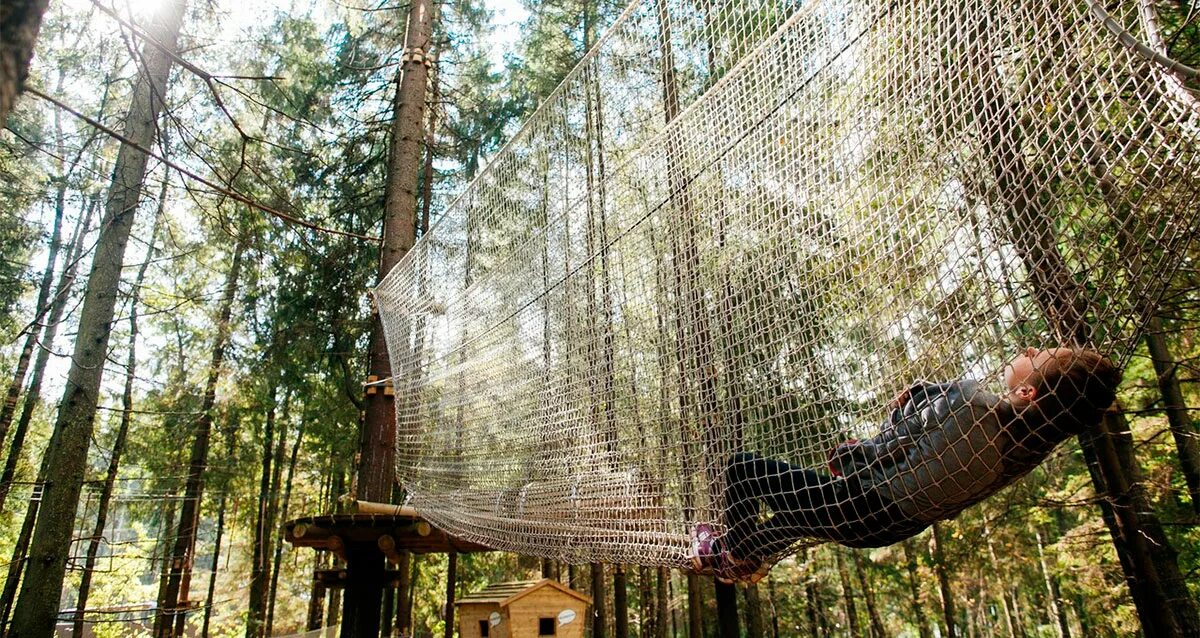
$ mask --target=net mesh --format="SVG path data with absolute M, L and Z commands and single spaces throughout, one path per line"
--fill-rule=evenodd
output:
M 1179 76 L 1121 42 L 1086 1 L 913 0 L 893 3 L 634 0 L 597 45 L 375 291 L 388 339 L 396 389 L 397 472 L 413 506 L 447 533 L 509 551 L 574 561 L 688 566 L 695 553 L 727 551 L 735 534 L 740 558 L 773 559 L 817 539 L 853 543 L 877 533 L 912 533 L 1021 474 L 1010 470 L 993 414 L 1005 402 L 975 399 L 968 385 L 926 387 L 909 405 L 968 405 L 958 440 L 893 457 L 887 493 L 832 476 L 829 457 L 863 451 L 843 443 L 870 438 L 893 416 L 888 403 L 916 379 L 974 379 L 1000 393 L 1004 365 L 1022 345 L 1086 344 L 1126 359 L 1195 229 L 1198 107 Z M 1154 49 L 1153 15 L 1126 1 L 1111 15 Z M 939 422 L 922 436 L 950 438 L 956 425 Z M 725 547 L 708 547 L 708 530 L 725 537 Z

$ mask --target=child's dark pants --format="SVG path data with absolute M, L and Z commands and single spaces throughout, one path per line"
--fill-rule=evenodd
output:
M 929 525 L 906 517 L 891 499 L 866 486 L 855 477 L 837 478 L 809 469 L 794 467 L 786 463 L 749 453 L 740 453 L 733 456 L 726 468 L 725 519 L 727 530 L 723 538 L 724 545 L 736 559 L 761 558 L 786 553 L 796 542 L 806 539 L 833 541 L 851 547 L 877 547 L 892 544 L 917 534 Z

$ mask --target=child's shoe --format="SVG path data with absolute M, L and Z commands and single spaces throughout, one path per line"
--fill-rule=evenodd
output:
M 704 523 L 698 523 L 691 533 L 692 545 L 691 562 L 695 571 L 714 575 L 718 581 L 727 584 L 733 584 L 738 581 L 746 581 L 754 585 L 767 575 L 773 565 L 769 563 L 752 560 L 740 560 L 732 556 L 730 552 L 722 548 L 719 537 L 711 525 Z
M 691 536 L 692 543 L 691 560 L 694 569 L 701 571 L 717 567 L 721 561 L 721 551 L 719 545 L 719 538 L 712 526 L 706 523 L 698 523 L 692 531 Z

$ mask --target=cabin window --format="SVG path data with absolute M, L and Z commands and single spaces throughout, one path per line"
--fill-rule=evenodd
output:
M 479 632 L 481 638 L 488 638 L 490 634 L 490 625 L 489 620 L 479 620 Z
M 538 636 L 552 636 L 556 635 L 556 618 L 551 617 L 549 618 L 539 618 L 539 629 Z

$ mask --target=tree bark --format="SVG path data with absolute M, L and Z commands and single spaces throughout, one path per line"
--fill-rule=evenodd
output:
M 446 620 L 444 634 L 444 638 L 453 638 L 455 631 L 455 605 L 457 574 L 457 552 L 451 551 L 448 556 L 447 578 L 446 593 L 445 597 L 446 603 Z
M 268 607 L 266 625 L 266 636 L 272 636 L 276 597 L 278 593 L 278 585 L 283 546 L 283 532 L 279 523 L 287 520 L 288 516 L 294 473 L 297 463 L 299 450 L 304 436 L 307 419 L 303 419 L 297 429 L 296 437 L 291 450 L 286 478 L 283 484 L 283 493 L 280 514 L 274 526 L 277 531 L 275 538 L 274 555 L 268 600 Z
M 155 550 L 155 557 L 162 561 L 159 567 L 159 582 L 158 595 L 161 596 L 166 591 L 166 584 L 171 572 L 170 550 L 172 543 L 171 535 L 176 529 L 176 520 L 177 506 L 179 499 L 177 494 L 173 490 L 169 496 L 167 511 L 160 528 Z M 161 598 L 157 600 L 157 607 L 162 607 L 164 602 Z
M 751 584 L 744 590 L 744 598 L 746 609 L 747 638 L 764 638 L 764 633 L 763 619 L 759 589 L 757 584 Z
M 202 403 L 190 454 L 188 475 L 186 481 L 178 528 L 171 557 L 171 568 L 166 589 L 160 597 L 167 604 L 156 612 L 154 635 L 160 638 L 182 636 L 188 605 L 189 590 L 204 487 L 204 475 L 207 469 L 212 425 L 216 399 L 216 387 L 221 374 L 231 331 L 231 318 L 242 267 L 243 256 L 249 240 L 245 237 L 239 237 L 235 246 L 230 267 L 226 279 L 216 321 L 217 333 L 212 351 Z
M 56 447 L 47 450 L 48 482 L 30 548 L 31 560 L 23 583 L 10 636 L 28 638 L 50 635 L 55 624 L 65 573 L 103 372 L 124 255 L 144 180 L 147 156 L 125 144 L 118 153 L 103 222 L 87 287 L 66 387 L 55 424 L 59 434 Z M 142 56 L 145 74 L 139 77 L 125 123 L 124 135 L 145 148 L 152 144 L 173 58 L 154 47 L 146 46 Z M 167 51 L 175 51 L 186 0 L 173 0 L 157 12 L 155 22 L 147 29 Z
M 686 577 L 687 583 L 688 625 L 688 638 L 703 638 L 703 599 L 700 586 L 699 576 L 693 573 L 688 573 Z
M 264 596 L 260 613 L 261 630 L 263 636 L 271 636 L 270 619 L 274 602 L 273 583 L 275 568 L 273 549 L 279 541 L 279 520 L 282 486 L 282 480 L 292 394 L 290 388 L 285 392 L 280 413 L 276 420 L 277 436 L 276 436 L 266 518 L 264 525 L 264 581 L 262 585 Z
M 1080 436 L 1088 445 L 1083 447 L 1084 457 L 1101 498 L 1102 513 L 1119 550 L 1118 554 L 1145 633 L 1156 636 L 1200 636 L 1200 615 L 1178 566 L 1177 555 L 1152 510 L 1133 453 L 1133 440 L 1124 413 L 1114 408 L 1108 412 L 1096 431 Z
M 1144 339 L 1152 361 L 1170 430 L 1176 446 L 1177 454 L 1194 513 L 1200 516 L 1200 436 L 1191 420 L 1177 375 L 1178 363 L 1172 356 L 1165 337 L 1161 317 L 1155 316 L 1149 320 Z
M 419 224 L 420 236 L 424 237 L 430 229 L 433 192 L 433 179 L 435 175 L 434 160 L 434 148 L 436 143 L 438 104 L 440 99 L 439 78 L 438 70 L 436 65 L 430 70 L 429 87 L 429 108 L 427 116 L 427 123 L 426 136 L 424 142 L 424 158 L 420 220 Z
M 221 545 L 225 528 L 227 500 L 226 495 L 222 493 L 218 508 L 217 521 L 212 558 L 212 566 L 205 601 L 204 612 L 201 631 L 201 638 L 208 638 L 209 634 L 213 607 L 215 599 L 216 580 L 219 569 L 219 562 L 221 555 Z
M 396 589 L 396 605 L 394 622 L 390 623 L 396 634 L 399 638 L 407 638 L 411 625 L 411 608 L 409 604 L 409 596 L 413 585 L 414 555 L 408 552 L 402 552 L 400 561 L 396 568 L 398 575 L 398 583 Z
M 913 544 L 911 539 L 906 539 L 902 544 L 911 598 L 911 609 L 914 620 L 917 626 L 920 638 L 931 638 L 931 634 L 921 601 L 917 560 L 912 548 Z
M 7 117 L 20 93 L 28 76 L 29 65 L 40 28 L 43 15 L 49 4 L 49 0 L 6 0 L 0 7 L 0 129 L 7 123 Z
M 628 638 L 629 632 L 628 595 L 626 573 L 624 565 L 614 565 L 613 584 L 614 626 L 614 638 Z
M 935 522 L 931 527 L 931 537 L 933 560 L 933 566 L 937 576 L 942 606 L 943 620 L 946 630 L 945 634 L 947 638 L 953 638 L 958 635 L 956 627 L 956 616 L 953 593 L 951 586 L 942 548 L 941 525 Z
M 834 553 L 835 555 L 836 567 L 838 574 L 843 596 L 848 624 L 852 636 L 861 636 L 862 633 L 860 629 L 853 589 L 843 555 L 843 549 L 837 548 Z
M 826 637 L 830 635 L 830 629 L 825 610 L 822 607 L 821 596 L 814 578 L 807 578 L 805 583 L 806 608 L 809 624 L 809 635 Z
M 405 50 L 397 78 L 385 189 L 383 238 L 379 275 L 381 281 L 415 244 L 417 184 L 421 168 L 424 113 L 430 61 L 429 56 L 435 9 L 432 0 L 414 0 L 410 5 Z M 390 499 L 394 482 L 397 433 L 393 396 L 381 391 L 366 395 L 364 427 L 360 439 L 360 459 L 357 496 L 363 500 L 384 501 Z M 369 375 L 380 380 L 390 378 L 393 373 L 382 325 L 377 312 L 373 319 L 369 345 Z
M 1035 526 L 1034 532 L 1037 544 L 1040 568 L 1047 590 L 1047 598 L 1051 614 L 1057 624 L 1057 632 L 1058 638 L 1071 638 L 1070 628 L 1065 608 L 1062 601 L 1058 578 L 1057 574 L 1051 571 L 1046 557 L 1045 546 L 1042 531 Z
M 342 592 L 337 590 L 331 590 L 327 616 L 325 626 L 330 627 L 338 625 L 341 620 L 341 612 Z M 340 561 L 334 557 L 333 563 L 334 567 L 339 567 Z
M 29 545 L 37 518 L 37 513 L 41 504 L 41 487 L 44 474 L 40 474 L 29 503 L 7 570 L 7 576 L 3 591 L 0 595 L 0 635 L 7 635 L 5 631 L 17 590 L 24 568 Z
M 268 401 L 268 408 L 264 422 L 260 486 L 252 553 L 245 638 L 257 638 L 262 635 L 264 624 L 263 609 L 267 593 L 267 576 L 268 572 L 266 547 L 270 537 L 270 515 L 269 510 L 272 467 L 281 461 L 272 457 L 275 444 L 274 428 L 276 413 L 277 383 L 273 379 Z M 342 592 L 334 589 L 332 593 L 335 600 L 339 600 Z M 331 615 L 335 607 L 331 605 Z
M 863 593 L 873 636 L 877 638 L 887 638 L 887 634 L 881 617 L 878 611 L 874 594 L 873 585 L 868 578 L 867 571 L 860 551 L 850 550 L 853 560 L 858 582 Z
M 740 634 L 740 624 L 738 614 L 736 590 L 735 586 L 717 581 L 715 585 L 715 593 L 717 612 L 718 635 L 722 638 L 738 638 Z
M 593 604 L 592 638 L 607 638 L 607 604 L 604 579 L 604 565 L 597 563 L 591 563 L 591 584 Z
M 315 571 L 323 568 L 325 563 L 323 551 L 319 550 L 315 553 L 313 566 L 314 574 L 310 594 L 306 625 L 306 631 L 313 631 L 321 628 L 324 618 L 324 601 L 326 594 L 324 586 L 317 580 Z
M 660 566 L 657 570 L 656 583 L 656 627 L 655 638 L 666 638 L 669 634 L 674 635 L 670 630 L 670 605 L 669 586 L 670 573 L 668 569 Z
M 1020 634 L 1023 638 L 1023 633 L 1016 613 L 1015 606 L 1008 595 L 1009 583 L 1011 579 L 1008 569 L 1002 566 L 996 555 L 992 539 L 990 526 L 985 521 L 984 528 L 984 534 L 989 557 L 994 573 L 998 575 L 998 587 L 1007 631 L 1010 638 L 1016 638 Z
M 139 268 L 131 289 L 129 319 L 130 331 L 126 364 L 126 372 L 122 398 L 122 410 L 97 508 L 97 519 L 89 542 L 78 592 L 72 634 L 76 638 L 83 636 L 84 616 L 88 600 L 99 547 L 102 541 L 108 518 L 108 512 L 132 420 L 133 402 L 133 387 L 136 376 L 136 347 L 138 332 L 138 305 L 140 301 L 140 290 L 144 282 L 146 273 L 155 253 L 155 245 L 165 204 L 167 179 L 164 179 L 159 195 L 158 206 L 151 230 L 146 257 Z

